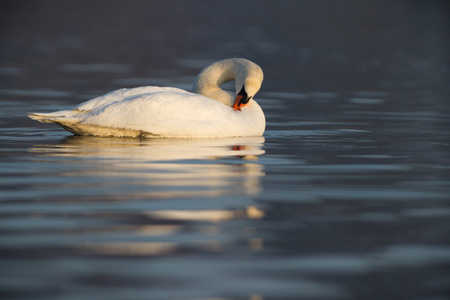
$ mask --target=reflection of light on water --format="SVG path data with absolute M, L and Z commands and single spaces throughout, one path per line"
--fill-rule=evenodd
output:
M 183 243 L 168 241 L 120 242 L 94 242 L 82 243 L 77 246 L 83 253 L 100 255 L 143 256 L 166 255 L 182 251 L 191 250 L 199 250 L 209 252 L 225 251 L 226 242 L 220 240 L 215 237 L 218 233 L 218 227 L 209 225 L 199 225 L 198 228 L 201 234 L 201 238 L 193 239 Z M 186 225 L 148 225 L 129 227 L 131 226 L 120 226 L 115 230 L 124 231 L 132 231 L 135 235 L 152 237 L 157 236 L 164 236 L 166 237 L 178 234 L 183 234 L 183 230 L 187 230 L 187 225 L 196 222 L 208 222 L 215 223 L 227 221 L 234 219 L 260 219 L 264 217 L 264 211 L 254 206 L 249 206 L 243 209 L 229 210 L 170 210 L 148 211 L 142 214 L 157 222 L 182 222 Z M 248 240 L 248 247 L 254 251 L 259 251 L 263 249 L 263 240 L 258 237 L 250 237 Z
M 83 137 L 72 137 L 57 145 L 35 145 L 30 151 L 39 153 L 41 157 L 52 157 L 52 164 L 59 158 L 63 164 L 74 164 L 74 167 L 59 174 L 75 178 L 75 184 L 78 178 L 91 178 L 85 185 L 108 192 L 112 199 L 115 194 L 114 189 L 121 195 L 127 191 L 126 199 L 138 198 L 163 199 L 183 197 L 215 197 L 225 195 L 236 194 L 257 195 L 260 191 L 260 179 L 264 174 L 262 165 L 257 163 L 257 157 L 265 152 L 262 148 L 264 141 L 263 137 L 214 139 L 134 139 Z
M 109 242 L 107 243 L 88 243 L 81 246 L 82 251 L 86 252 L 87 254 L 92 253 L 106 255 L 116 255 L 139 256 L 143 255 L 147 256 L 174 253 L 178 247 L 176 242 L 153 242 L 141 243 L 119 242 Z
M 183 226 L 179 225 L 145 225 L 141 226 L 137 226 L 134 230 L 134 234 L 140 235 L 151 236 L 165 236 L 169 235 L 174 234 L 182 230 Z M 128 230 L 131 228 L 121 228 L 125 230 L 128 229 Z M 127 226 L 123 226 L 121 227 L 125 227 Z
M 261 192 L 261 177 L 265 176 L 262 164 L 258 164 L 258 157 L 263 154 L 264 138 L 192 139 L 136 139 L 81 137 L 71 137 L 56 145 L 36 145 L 28 150 L 36 154 L 36 163 L 44 169 L 42 182 L 52 187 L 40 195 L 42 201 L 52 204 L 65 200 L 82 210 L 93 204 L 100 206 L 105 215 L 100 212 L 93 213 L 101 222 L 104 218 L 122 220 L 116 225 L 108 224 L 83 228 L 89 233 L 84 241 L 74 241 L 74 247 L 81 253 L 89 255 L 112 256 L 148 256 L 171 255 L 189 252 L 225 252 L 230 245 L 230 238 L 223 230 L 231 220 L 251 222 L 264 218 L 265 212 L 254 205 L 250 198 L 237 196 L 254 196 Z M 255 232 L 243 231 L 244 246 L 250 251 L 262 251 L 263 241 Z M 115 215 L 109 211 L 125 207 L 131 211 Z M 67 211 L 67 205 L 60 210 Z
M 109 158 L 126 160 L 167 161 L 194 159 L 212 159 L 230 157 L 236 157 L 245 158 L 249 156 L 253 158 L 264 153 L 262 149 L 264 141 L 264 137 L 255 137 L 204 139 L 143 139 L 109 138 L 85 137 L 74 136 L 67 139 L 60 145 L 39 145 L 29 150 L 53 155 L 54 156 L 67 156 L 86 157 Z
M 243 210 L 199 210 L 195 211 L 191 210 L 190 211 L 182 210 L 165 210 L 146 212 L 144 213 L 148 216 L 157 219 L 179 220 L 186 221 L 201 221 L 218 222 L 231 219 L 238 218 L 260 219 L 260 218 L 264 217 L 264 212 L 261 210 L 253 206 L 249 206 Z
M 155 211 L 147 212 L 146 214 L 153 218 L 158 219 L 180 220 L 187 221 L 194 221 L 192 220 L 201 221 L 206 221 L 217 222 L 232 219 L 234 215 L 233 211 L 219 210 L 192 211 L 169 210 L 165 211 Z

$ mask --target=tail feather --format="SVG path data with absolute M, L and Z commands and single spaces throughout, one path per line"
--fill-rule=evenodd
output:
M 30 113 L 29 112 L 28 117 L 34 120 L 36 120 L 43 123 L 54 123 L 67 122 L 71 123 L 76 121 L 80 121 L 78 119 L 74 117 L 74 111 L 56 111 L 58 112 L 44 113 Z

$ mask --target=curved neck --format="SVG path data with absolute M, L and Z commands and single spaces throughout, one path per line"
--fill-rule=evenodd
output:
M 241 68 L 235 60 L 224 60 L 215 63 L 203 69 L 194 81 L 193 90 L 196 93 L 218 101 L 228 106 L 232 106 L 236 96 L 234 93 L 226 91 L 220 88 L 221 85 L 229 81 L 235 80 L 240 81 L 240 85 L 243 80 L 239 74 L 241 69 Z

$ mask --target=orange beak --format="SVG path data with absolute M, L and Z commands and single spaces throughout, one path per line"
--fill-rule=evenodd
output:
M 241 100 L 245 97 L 243 96 L 238 94 L 234 103 L 232 107 L 234 111 L 235 111 L 239 110 L 240 112 L 241 108 L 246 104 Z

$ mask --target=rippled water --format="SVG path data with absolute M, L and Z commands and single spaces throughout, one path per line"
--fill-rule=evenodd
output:
M 450 293 L 450 127 L 448 39 L 444 33 L 449 23 L 441 3 L 399 2 L 393 6 L 371 4 L 372 18 L 367 19 L 367 4 L 335 6 L 331 0 L 326 7 L 313 2 L 283 3 L 242 1 L 244 9 L 260 2 L 250 25 L 220 29 L 221 22 L 239 20 L 236 9 L 223 4 L 218 11 L 202 10 L 203 1 L 166 8 L 155 2 L 139 2 L 123 7 L 120 2 L 110 1 L 110 10 L 96 23 L 89 17 L 104 10 L 100 5 L 45 1 L 30 7 L 11 6 L 4 33 L 0 71 L 0 293 L 4 299 L 446 299 Z M 266 113 L 267 127 L 264 137 L 216 139 L 140 139 L 77 137 L 55 126 L 37 123 L 26 118 L 26 112 L 62 110 L 119 87 L 146 85 L 178 86 L 189 90 L 195 74 L 208 62 L 229 56 L 245 56 L 263 66 L 266 80 L 256 99 Z M 118 38 L 93 36 L 99 29 L 95 26 L 114 29 Z M 164 17 L 183 11 L 185 19 L 180 24 Z M 14 28 L 11 16 L 24 17 L 28 21 Z M 111 50 L 110 46 L 121 38 L 130 42 Z M 315 21 L 318 16 L 325 17 L 325 29 Z M 298 29 L 297 36 L 285 30 L 290 26 Z M 180 36 L 199 43 L 188 46 Z M 156 18 L 146 20 L 142 7 L 151 15 Z M 147 60 L 133 61 L 144 57 L 145 50 L 151 54 Z M 51 13 L 56 8 L 66 22 Z M 40 17 L 50 21 L 35 27 Z M 362 17 L 356 21 L 348 18 L 356 13 Z M 28 48 L 22 43 L 32 33 Z M 123 18 L 128 22 L 117 24 L 113 22 Z M 239 38 L 231 34 L 241 28 Z M 405 35 L 413 27 L 416 35 Z M 419 28 L 415 21 L 425 20 Z M 146 24 L 148 30 L 137 30 Z

